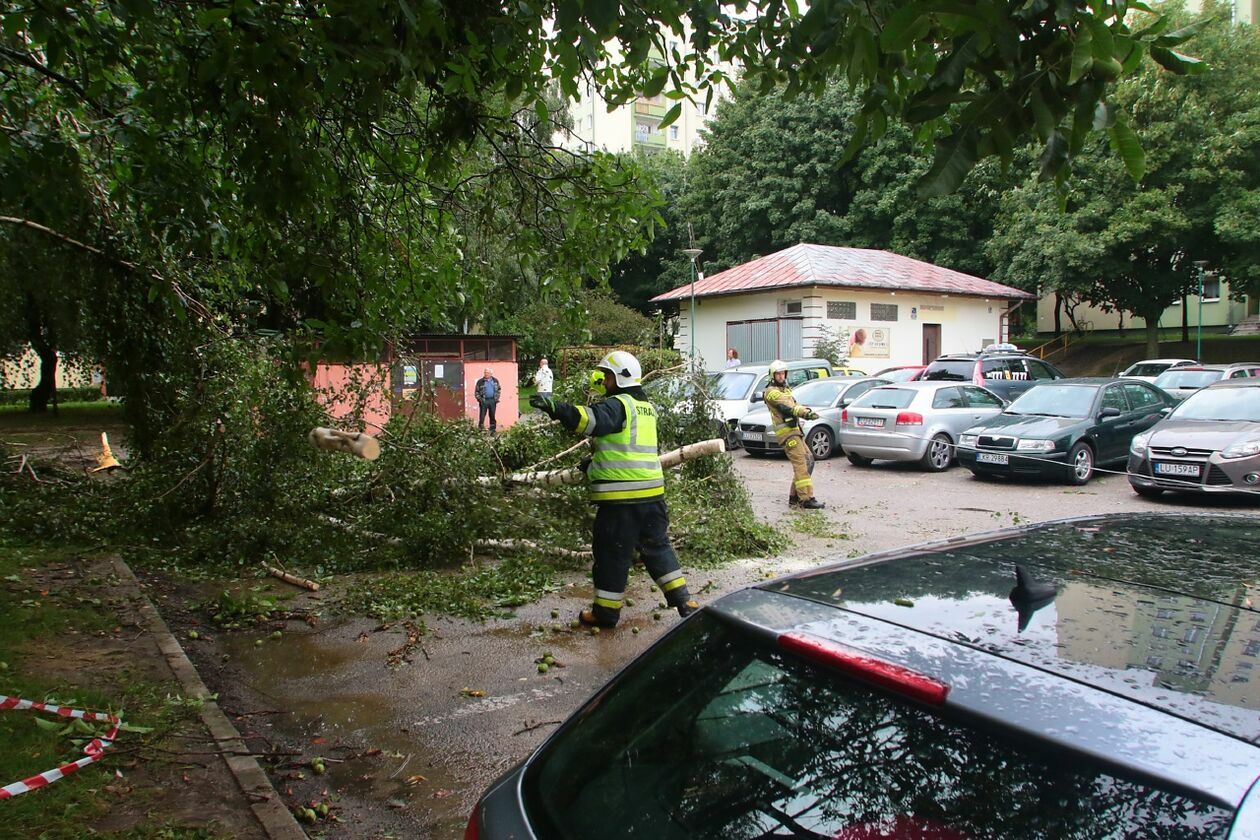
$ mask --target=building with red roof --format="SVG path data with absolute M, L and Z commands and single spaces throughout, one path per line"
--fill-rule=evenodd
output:
M 988 280 L 885 251 L 802 243 L 684 285 L 652 298 L 665 309 L 678 314 L 679 327 L 674 346 L 687 356 L 693 350 L 707 369 L 721 368 L 728 348 L 734 347 L 745 364 L 810 357 L 819 339 L 832 336 L 848 344 L 852 365 L 874 369 L 895 365 L 925 364 L 943 353 L 975 351 L 1008 338 L 1010 312 L 1036 295 Z M 691 333 L 693 305 L 695 326 L 694 345 Z

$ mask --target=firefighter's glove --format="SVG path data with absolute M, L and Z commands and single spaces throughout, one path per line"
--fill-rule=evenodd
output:
M 531 406 L 538 409 L 554 419 L 556 411 L 556 405 L 554 399 L 536 394 L 531 396 L 529 401 Z
M 820 415 L 814 410 L 810 409 L 805 415 L 805 419 L 810 420 L 815 420 L 819 419 Z

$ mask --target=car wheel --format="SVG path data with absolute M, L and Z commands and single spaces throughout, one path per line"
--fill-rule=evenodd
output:
M 1069 451 L 1068 464 L 1070 470 L 1068 479 L 1069 483 L 1078 486 L 1087 484 L 1092 477 L 1094 470 L 1094 452 L 1088 444 L 1078 443 Z
M 847 452 L 846 456 L 849 462 L 855 466 L 864 467 L 870 466 L 873 463 L 873 459 L 862 456 L 852 452 Z
M 806 442 L 814 456 L 818 460 L 825 460 L 830 458 L 833 452 L 834 444 L 832 433 L 824 426 L 818 426 L 809 433 Z
M 930 472 L 942 472 L 950 466 L 953 458 L 953 450 L 952 443 L 948 435 L 942 433 L 934 436 L 929 442 L 926 450 L 920 461 L 921 467 Z
M 1132 489 L 1141 497 L 1153 499 L 1162 495 L 1164 491 L 1162 488 L 1141 486 L 1137 485 L 1131 485 Z

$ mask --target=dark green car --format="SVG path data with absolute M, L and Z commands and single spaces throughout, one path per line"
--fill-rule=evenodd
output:
M 965 431 L 958 439 L 957 460 L 978 476 L 1032 476 L 1052 478 L 1078 485 L 1088 483 L 1097 465 L 1125 462 L 1132 437 L 1154 426 L 1177 402 L 1163 391 L 1142 381 L 1095 378 L 1080 378 L 1040 384 L 1021 395 L 1000 414 Z

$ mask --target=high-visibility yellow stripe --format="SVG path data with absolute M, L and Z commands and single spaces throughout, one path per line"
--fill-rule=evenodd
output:
M 793 485 L 799 488 L 812 487 L 812 478 L 804 478 L 795 481 Z
M 594 423 L 586 407 L 580 405 L 576 407 L 579 416 L 579 420 L 575 431 L 580 434 L 585 435 L 589 435 L 593 433 Z
M 607 599 L 597 597 L 592 601 L 595 605 L 611 609 L 621 609 L 623 601 Z
M 663 486 L 638 490 L 606 491 L 590 491 L 589 498 L 593 501 L 621 501 L 653 498 L 665 495 Z
M 661 586 L 661 592 L 668 592 L 678 588 L 686 584 L 685 578 L 680 576 L 680 577 Z

